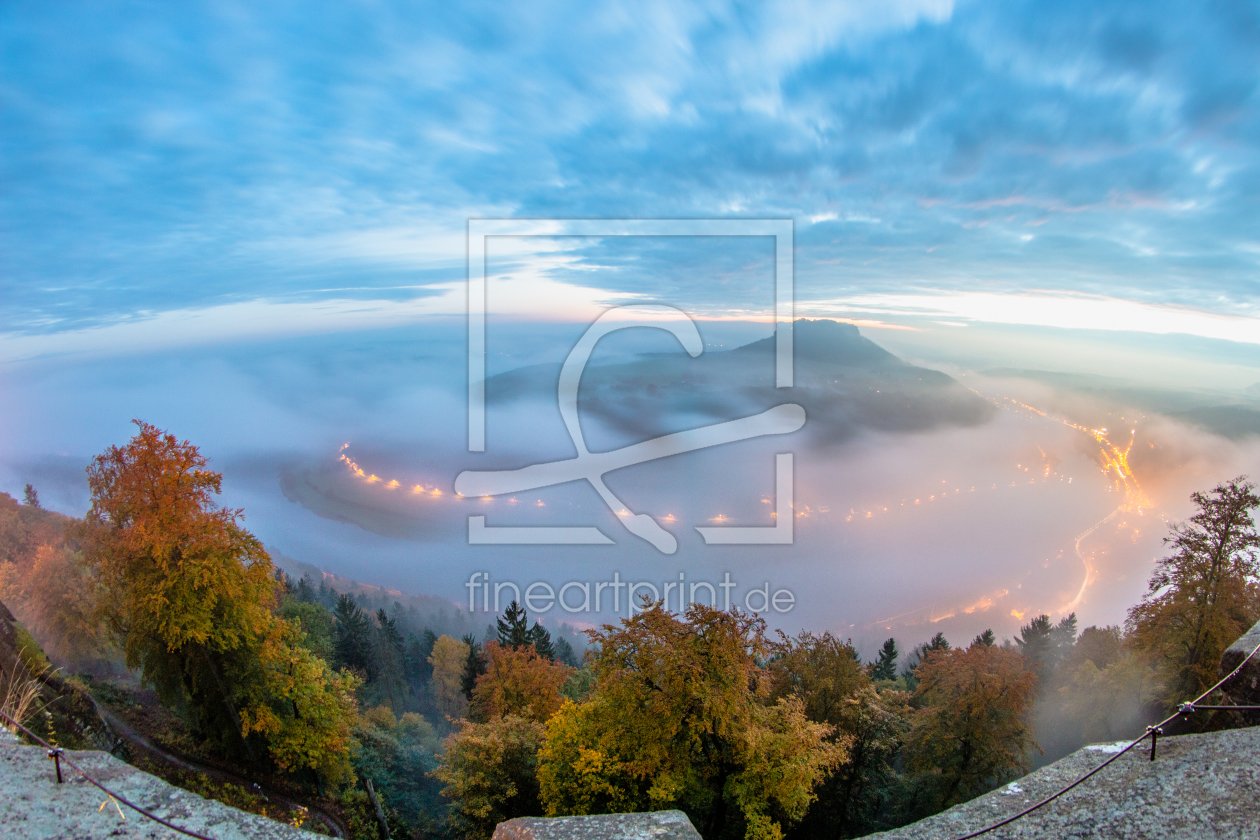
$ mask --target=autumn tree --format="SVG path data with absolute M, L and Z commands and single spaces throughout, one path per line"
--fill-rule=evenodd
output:
M 812 800 L 814 787 L 845 755 L 847 744 L 827 740 L 833 727 L 807 720 L 802 700 L 792 695 L 771 701 L 769 676 L 759 663 L 769 652 L 762 619 L 734 611 L 725 612 L 695 603 L 682 618 L 669 612 L 658 603 L 615 626 L 607 625 L 595 634 L 595 687 L 586 703 L 566 702 L 547 724 L 547 739 L 540 753 L 539 780 L 547 815 L 577 814 L 682 808 L 706 837 L 780 838 L 783 826 L 801 818 Z
M 810 720 L 832 724 L 837 723 L 842 708 L 861 686 L 868 684 L 870 680 L 853 647 L 828 632 L 818 635 L 806 631 L 793 638 L 780 634 L 780 639 L 769 646 L 773 656 L 768 666 L 771 698 L 795 696 L 801 700 L 803 709 Z
M 196 731 L 211 740 L 226 735 L 220 746 L 253 751 L 253 738 L 259 738 L 278 767 L 288 770 L 313 770 L 334 782 L 349 776 L 349 722 L 355 714 L 354 678 L 330 673 L 328 666 L 300 645 L 301 631 L 273 613 L 277 599 L 273 565 L 260 542 L 240 525 L 241 511 L 217 507 L 213 498 L 221 489 L 221 474 L 211 471 L 197 447 L 138 420 L 139 431 L 125 447 L 113 446 L 92 461 L 87 473 L 93 502 L 86 518 L 87 557 L 103 591 L 97 608 L 120 639 L 128 667 L 138 668 L 166 704 L 185 711 Z
M 482 722 L 511 714 L 544 723 L 560 707 L 562 699 L 560 691 L 574 669 L 539 655 L 533 646 L 508 648 L 493 641 L 486 645 L 484 651 L 486 671 L 477 678 L 471 703 L 470 718 Z
M 771 677 L 771 698 L 796 696 L 809 720 L 833 727 L 829 739 L 846 747 L 848 759 L 831 770 L 816 790 L 816 799 L 792 834 L 799 838 L 854 836 L 876 830 L 879 812 L 883 811 L 894 775 L 893 763 L 911 722 L 907 693 L 898 691 L 877 691 L 871 677 L 881 664 L 895 678 L 896 646 L 891 638 L 884 646 L 881 658 L 869 676 L 851 645 L 827 633 L 820 635 L 804 632 L 793 638 L 782 637 L 772 646 L 773 656 L 769 666 Z
M 118 651 L 109 632 L 100 619 L 97 608 L 100 598 L 98 581 L 81 554 L 64 544 L 54 546 L 46 543 L 36 548 L 30 567 L 21 568 L 11 563 L 0 563 L 0 600 L 12 605 L 17 616 L 32 634 L 41 640 L 41 646 L 54 660 L 80 670 L 90 670 L 116 659 Z
M 537 721 L 510 714 L 481 723 L 462 721 L 459 730 L 445 740 L 445 751 L 433 776 L 445 785 L 442 794 L 452 802 L 453 822 L 458 836 L 472 840 L 488 840 L 499 822 L 521 816 L 538 816 L 542 814 L 537 766 L 545 728 Z
M 356 676 L 344 671 L 334 673 L 326 661 L 313 654 L 303 642 L 302 631 L 282 620 L 278 620 L 261 639 L 261 645 L 253 652 L 257 658 L 246 668 L 238 668 L 230 675 L 236 679 L 236 688 L 243 700 L 240 713 L 242 735 L 260 734 L 267 743 L 269 757 L 282 772 L 313 771 L 319 780 L 336 784 L 350 780 L 353 775 L 349 761 L 352 741 L 351 726 L 356 716 L 355 692 L 360 684 Z
M 907 658 L 906 664 L 902 671 L 901 676 L 909 690 L 913 692 L 918 684 L 917 669 L 928 653 L 941 650 L 948 650 L 952 647 L 942 632 L 937 632 L 928 642 L 918 645 Z
M 1260 505 L 1254 484 L 1240 477 L 1216 486 L 1209 494 L 1195 492 L 1190 496 L 1198 509 L 1188 522 L 1175 524 L 1165 541 L 1173 552 L 1159 562 L 1149 582 L 1147 595 L 1129 612 L 1127 625 L 1134 647 L 1156 663 L 1166 678 L 1169 702 L 1192 697 L 1213 683 L 1223 650 L 1260 618 L 1260 587 L 1256 584 L 1260 568 L 1256 557 L 1260 542 L 1252 512 Z
M 470 646 L 466 643 L 443 634 L 435 640 L 428 661 L 432 668 L 432 682 L 435 704 L 440 714 L 450 718 L 459 718 L 466 717 L 468 710 L 468 700 L 462 689 L 464 670 Z
M 934 802 L 942 808 L 970 798 L 1028 769 L 1029 752 L 1035 747 L 1028 718 L 1033 703 L 1036 674 L 1028 668 L 1024 657 L 1016 651 L 978 643 L 963 649 L 938 649 L 927 652 L 917 670 L 919 682 L 914 695 L 919 709 L 907 742 L 908 765 L 913 771 L 939 774 Z

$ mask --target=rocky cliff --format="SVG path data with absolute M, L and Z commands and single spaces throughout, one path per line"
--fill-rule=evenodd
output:
M 22 745 L 6 731 L 0 730 L 0 775 L 5 793 L 0 798 L 0 837 L 25 840 L 37 838 L 72 838 L 86 840 L 110 838 L 176 838 L 180 836 L 125 806 L 115 804 L 105 794 L 63 763 L 64 784 L 57 784 L 53 764 L 42 748 Z M 66 751 L 71 760 L 112 791 L 178 826 L 218 840 L 301 840 L 320 836 L 227 806 L 172 786 L 101 751 Z

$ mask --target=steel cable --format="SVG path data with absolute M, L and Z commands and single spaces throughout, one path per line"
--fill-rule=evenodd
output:
M 0 717 L 23 732 L 31 739 L 47 749 L 49 757 L 57 761 L 57 775 L 60 783 L 60 762 L 64 762 L 77 772 L 87 781 L 105 793 L 112 799 L 123 804 L 144 816 L 180 834 L 200 840 L 214 840 L 214 839 L 193 831 L 179 827 L 141 807 L 105 787 L 72 761 L 61 748 L 48 743 L 1 710 Z
M 1198 706 L 1197 704 L 1239 673 L 1242 669 L 1260 649 L 1259 643 L 1239 664 L 1235 669 L 1192 701 L 1178 705 L 1177 711 L 1156 725 L 1147 727 L 1147 731 L 1100 765 L 1060 790 L 1026 809 L 1014 815 L 980 830 L 965 835 L 957 840 L 971 840 L 1012 823 L 1034 812 L 1059 798 L 1102 770 L 1138 745 L 1148 737 L 1152 737 L 1152 761 L 1155 756 L 1155 740 L 1162 732 L 1162 728 L 1182 715 L 1191 713 L 1197 709 L 1231 709 L 1242 710 L 1251 709 L 1256 707 L 1214 706 Z

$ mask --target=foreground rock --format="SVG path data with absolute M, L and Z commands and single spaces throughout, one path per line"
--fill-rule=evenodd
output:
M 1156 762 L 1151 762 L 1148 741 L 1055 802 L 985 837 L 1004 840 L 1019 838 L 1105 838 L 1119 840 L 1172 837 L 1178 840 L 1254 840 L 1260 836 L 1260 728 L 1160 738 Z M 869 836 L 883 840 L 952 840 L 1009 817 L 1067 785 L 1112 756 L 1122 745 L 1092 745 L 991 793 L 901 829 Z
M 99 838 L 178 838 L 177 834 L 125 806 L 117 809 L 105 794 L 63 763 L 64 784 L 56 784 L 53 763 L 42 748 L 20 745 L 6 731 L 0 737 L 0 778 L 3 782 L 3 794 L 0 798 L 0 835 L 6 838 L 74 838 L 80 840 Z M 298 840 L 320 836 L 209 800 L 170 785 L 99 751 L 66 751 L 70 758 L 98 781 L 120 795 L 180 827 L 220 840 Z
M 553 818 L 519 818 L 500 823 L 495 829 L 492 840 L 702 840 L 682 810 L 669 810 L 656 812 Z
M 1243 666 L 1239 674 L 1224 686 L 1225 704 L 1242 706 L 1249 705 L 1260 705 L 1260 651 Z M 1260 621 L 1248 633 L 1233 643 L 1223 654 L 1220 665 L 1219 676 L 1223 678 L 1232 672 L 1260 643 Z M 1250 725 L 1260 724 L 1260 715 L 1255 712 L 1237 713 L 1230 712 L 1230 716 L 1237 716 L 1241 722 Z

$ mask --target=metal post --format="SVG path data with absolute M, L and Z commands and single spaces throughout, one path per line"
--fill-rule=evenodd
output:
M 1151 747 L 1150 761 L 1156 761 L 1157 740 L 1159 735 L 1162 734 L 1162 728 L 1158 727 L 1147 727 L 1149 733 L 1150 733 L 1152 742 Z
M 47 755 L 54 760 L 58 785 L 63 783 L 63 779 L 60 766 L 60 755 L 62 754 L 63 750 L 59 748 L 49 749 Z

